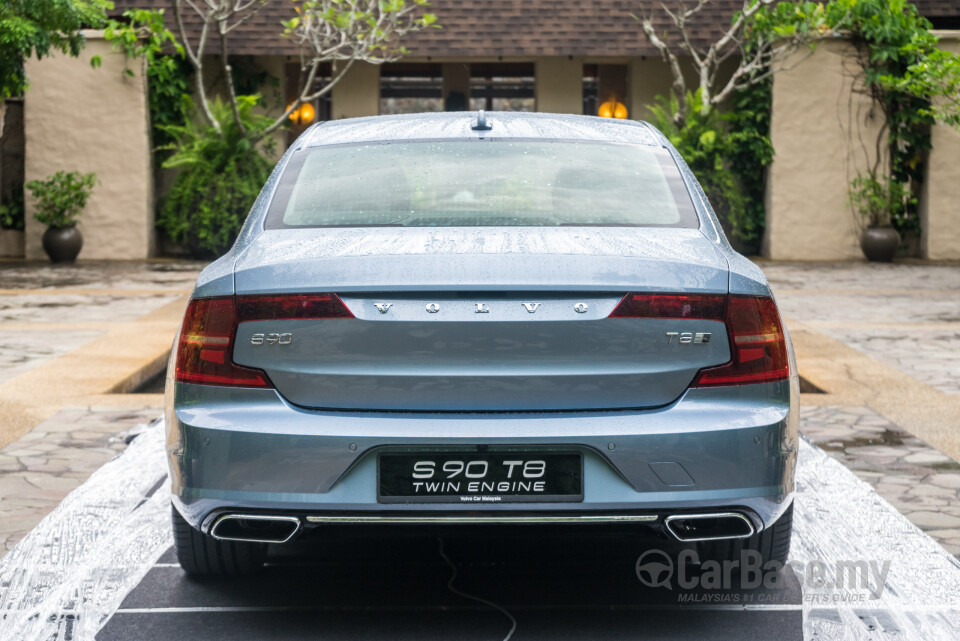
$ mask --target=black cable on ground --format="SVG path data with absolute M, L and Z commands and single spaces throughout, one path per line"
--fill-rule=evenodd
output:
M 447 585 L 448 589 L 453 593 L 461 597 L 483 604 L 500 612 L 506 616 L 511 622 L 511 628 L 502 641 L 509 641 L 517 629 L 517 620 L 512 614 L 503 607 L 491 601 L 475 596 L 466 593 L 460 590 L 453 585 L 457 577 L 458 571 L 457 567 L 444 552 L 444 543 L 442 538 L 438 538 L 439 548 L 439 554 L 451 569 L 452 573 Z

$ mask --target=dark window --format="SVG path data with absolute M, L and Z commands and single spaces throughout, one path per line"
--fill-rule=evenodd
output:
M 645 226 L 698 227 L 698 219 L 676 164 L 664 148 L 629 144 L 533 139 L 370 142 L 313 148 L 300 151 L 286 168 L 268 214 L 267 228 L 387 226 L 435 227 L 474 226 Z

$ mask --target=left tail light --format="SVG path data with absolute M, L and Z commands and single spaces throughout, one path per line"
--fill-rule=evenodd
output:
M 176 371 L 175 379 L 181 382 L 229 386 L 256 387 L 273 387 L 264 371 L 236 365 L 232 359 L 233 348 L 238 322 L 238 318 L 234 296 L 215 298 L 195 299 L 191 301 L 186 312 L 177 348 Z
M 191 301 L 186 312 L 177 349 L 175 380 L 182 382 L 226 386 L 271 388 L 272 384 L 264 371 L 235 364 L 232 357 L 237 328 L 241 322 L 299 319 L 353 318 L 352 314 L 336 294 L 291 294 L 287 295 L 250 295 L 195 299 Z

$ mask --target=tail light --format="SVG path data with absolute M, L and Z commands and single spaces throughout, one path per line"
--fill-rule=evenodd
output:
M 259 295 L 194 299 L 189 304 L 181 330 L 176 359 L 176 380 L 183 382 L 227 386 L 256 387 L 273 387 L 266 374 L 261 370 L 238 365 L 233 362 L 232 356 L 237 327 L 242 321 L 329 318 L 350 318 L 354 317 L 335 294 L 312 294 L 308 295 Z
M 663 318 L 725 321 L 730 343 L 731 361 L 723 365 L 701 370 L 693 384 L 694 387 L 734 385 L 785 380 L 789 378 L 789 371 L 786 340 L 775 303 L 772 298 L 735 295 L 691 294 L 627 294 L 611 314 L 611 318 Z
M 726 317 L 732 360 L 727 364 L 701 371 L 693 385 L 699 387 L 734 385 L 785 380 L 789 379 L 789 369 L 787 347 L 778 311 L 772 297 L 732 296 L 728 298 Z
M 611 313 L 610 317 L 621 318 L 658 318 L 701 319 L 723 321 L 727 296 L 722 294 L 690 295 L 662 294 L 628 294 Z

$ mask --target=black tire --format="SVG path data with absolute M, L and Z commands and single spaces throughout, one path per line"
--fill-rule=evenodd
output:
M 705 542 L 698 544 L 697 551 L 701 562 L 708 560 L 739 560 L 742 552 L 748 550 L 752 550 L 760 553 L 763 565 L 771 561 L 781 564 L 785 564 L 789 554 L 792 535 L 793 515 L 793 502 L 775 523 L 746 539 L 726 541 Z
M 171 506 L 174 544 L 179 564 L 186 573 L 193 576 L 240 576 L 253 574 L 262 569 L 266 554 L 266 544 L 229 541 L 220 541 L 193 528 L 180 514 L 175 507 Z

